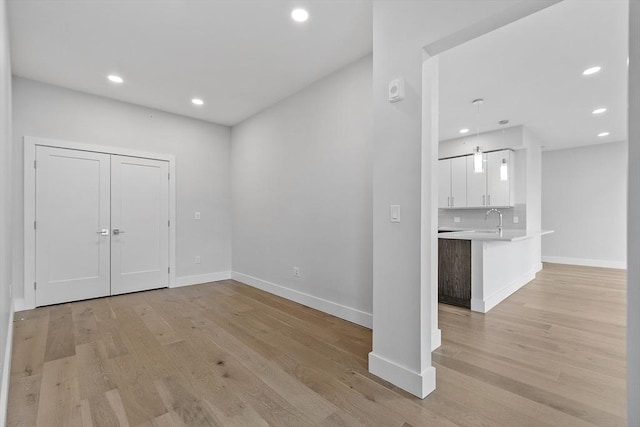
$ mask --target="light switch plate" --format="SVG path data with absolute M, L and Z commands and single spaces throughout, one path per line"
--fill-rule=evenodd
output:
M 400 223 L 400 205 L 390 205 L 390 222 L 393 223 Z
M 454 223 L 460 223 L 461 221 L 460 217 L 454 217 Z
M 200 220 L 201 218 L 201 213 L 199 212 L 195 212 L 195 220 Z
M 515 216 L 513 218 L 513 222 L 514 224 L 518 224 L 519 222 L 519 217 Z

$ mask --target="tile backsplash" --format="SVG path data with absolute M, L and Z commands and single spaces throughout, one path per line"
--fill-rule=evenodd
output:
M 491 208 L 481 209 L 438 209 L 439 227 L 448 227 L 466 229 L 486 229 L 495 228 L 499 222 L 496 214 L 491 214 L 488 220 L 485 220 L 486 211 Z M 503 225 L 505 229 L 526 229 L 526 204 L 517 204 L 512 208 L 502 208 L 498 209 L 503 213 Z M 454 222 L 454 217 L 460 217 L 460 223 Z M 514 223 L 514 217 L 518 217 L 518 223 Z

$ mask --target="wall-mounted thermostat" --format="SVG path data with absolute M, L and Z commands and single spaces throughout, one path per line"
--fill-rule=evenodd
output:
M 396 102 L 400 101 L 405 98 L 404 83 L 404 79 L 401 78 L 392 80 L 389 84 L 389 102 Z

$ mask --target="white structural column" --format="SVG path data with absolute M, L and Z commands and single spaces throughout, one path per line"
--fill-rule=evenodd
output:
M 414 139 L 376 141 L 390 146 L 379 147 L 378 153 L 385 150 L 385 156 L 374 157 L 374 169 L 384 167 L 388 170 L 396 165 L 411 163 L 410 167 L 401 172 L 411 183 L 407 188 L 394 190 L 388 183 L 377 182 L 374 176 L 374 186 L 385 186 L 389 193 L 389 199 L 377 198 L 374 192 L 374 209 L 385 211 L 385 204 L 398 204 L 403 208 L 402 223 L 393 223 L 383 216 L 374 215 L 374 240 L 388 239 L 389 245 L 374 247 L 373 349 L 369 356 L 369 371 L 422 398 L 435 390 L 435 370 L 431 365 L 432 324 L 437 328 L 437 288 L 431 285 L 437 282 L 437 241 L 432 238 L 437 229 L 437 113 L 438 105 L 437 58 L 424 63 L 425 78 L 422 83 L 425 98 L 418 89 L 408 95 L 406 102 L 422 104 L 423 119 L 427 125 L 422 127 L 422 136 Z M 412 246 L 413 251 L 408 253 L 403 246 L 403 240 Z M 400 103 L 390 108 L 403 108 Z
M 423 55 L 422 78 L 422 156 L 421 169 L 422 173 L 421 210 L 421 284 L 422 306 L 430 306 L 429 310 L 423 310 L 423 315 L 430 315 L 430 324 L 424 324 L 425 320 L 420 320 L 426 334 L 430 332 L 431 338 L 430 343 L 425 353 L 437 349 L 441 344 L 441 331 L 438 326 L 438 241 L 437 237 L 438 219 L 438 186 L 439 124 L 439 56 L 430 57 L 425 51 Z M 430 352 L 428 360 L 423 359 L 423 363 L 431 364 Z
M 628 305 L 627 311 L 628 381 L 627 385 L 628 395 L 628 426 L 640 426 L 640 364 L 640 265 L 637 261 L 640 257 L 640 123 L 638 119 L 640 115 L 640 0 L 630 0 L 629 43 L 629 99 L 628 124 L 629 128 L 628 139 L 629 159 L 628 206 L 628 281 L 627 291 Z
M 558 1 L 554 0 L 507 2 L 472 0 L 445 1 L 373 0 L 373 306 L 373 348 L 369 358 L 369 371 L 420 397 L 424 397 L 435 388 L 435 371 L 431 364 L 431 349 L 439 343 L 439 333 L 437 326 L 437 234 L 437 86 L 437 62 L 434 58 L 438 53 L 534 12 Z M 395 79 L 404 79 L 405 99 L 391 104 L 388 99 L 389 82 Z M 390 205 L 400 205 L 400 222 L 390 222 Z M 424 47 L 431 58 L 420 55 Z
M 437 259 L 437 242 L 432 236 L 437 226 L 437 162 L 437 137 L 432 141 L 433 132 L 437 133 L 437 115 L 434 121 L 430 110 L 433 105 L 437 108 L 437 61 L 427 62 L 426 69 L 434 83 L 424 87 L 421 44 L 414 41 L 407 44 L 396 38 L 397 31 L 386 24 L 399 18 L 395 13 L 411 15 L 410 11 L 397 9 L 398 4 L 390 2 L 374 2 L 374 79 L 373 206 L 374 269 L 373 290 L 373 349 L 369 357 L 369 371 L 419 397 L 424 397 L 435 389 L 435 370 L 431 365 L 432 326 L 437 329 L 436 294 L 432 283 L 437 274 L 434 263 Z M 389 103 L 387 90 L 390 80 L 404 79 L 405 99 L 395 103 Z M 390 222 L 390 205 L 399 205 L 401 210 L 400 223 Z M 426 117 L 430 126 L 423 126 L 422 121 Z M 423 105 L 423 90 L 427 91 L 426 101 Z
M 385 223 L 384 218 L 376 225 L 385 228 L 384 232 L 401 234 L 413 227 L 421 231 L 417 234 L 419 246 L 409 260 L 399 259 L 388 253 L 386 261 L 395 262 L 395 265 L 386 265 L 387 271 L 396 266 L 401 268 L 407 261 L 414 261 L 414 282 L 394 281 L 391 277 L 388 282 L 377 281 L 374 274 L 374 305 L 373 350 L 369 356 L 369 368 L 371 372 L 422 398 L 435 390 L 435 370 L 431 365 L 431 353 L 433 344 L 439 347 L 440 335 L 437 325 L 437 241 L 434 237 L 437 233 L 438 125 L 438 59 L 425 57 L 422 68 L 422 135 L 411 149 L 419 152 L 416 174 L 419 206 L 414 206 L 417 216 L 408 216 L 409 225 L 403 228 L 397 223 Z M 386 248 L 374 248 L 374 272 L 376 263 L 376 255 L 380 255 Z M 398 278 L 404 276 L 403 272 L 397 271 Z M 383 261 L 378 259 L 379 268 Z

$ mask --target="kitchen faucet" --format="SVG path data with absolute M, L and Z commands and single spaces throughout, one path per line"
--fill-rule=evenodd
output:
M 499 220 L 498 227 L 497 227 L 499 232 L 502 233 L 503 225 L 503 215 L 501 211 L 497 209 L 494 208 L 487 211 L 485 216 L 485 220 L 488 220 L 489 215 L 493 212 L 496 212 L 499 216 Z

